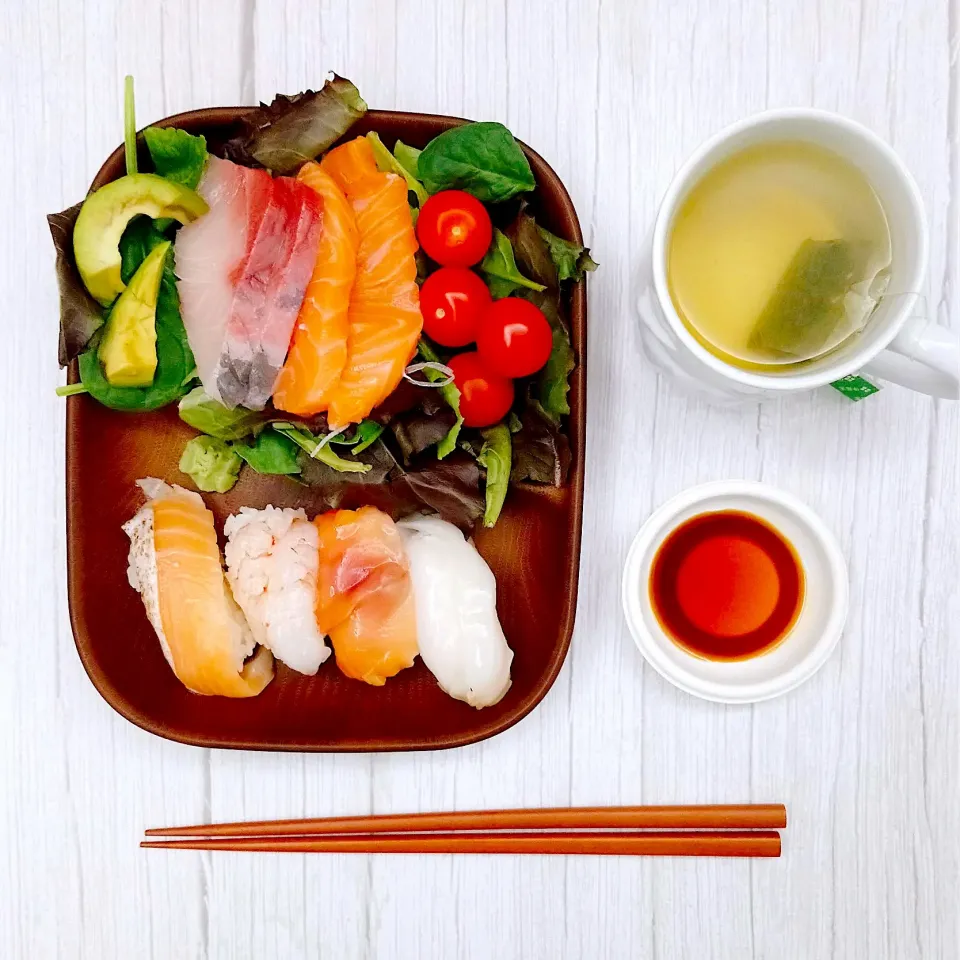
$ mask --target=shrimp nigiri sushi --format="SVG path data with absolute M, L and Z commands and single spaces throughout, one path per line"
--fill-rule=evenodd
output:
M 261 510 L 245 507 L 225 520 L 227 579 L 257 641 L 270 649 L 276 657 L 298 672 L 313 676 L 331 652 L 317 626 L 315 611 L 318 564 L 318 533 L 302 509 L 282 509 L 269 505 Z
M 496 612 L 496 583 L 493 573 L 475 548 L 457 527 L 437 517 L 413 517 L 399 522 L 397 526 L 407 554 L 416 602 L 416 618 L 419 650 L 424 663 L 447 694 L 478 709 L 495 704 L 505 695 L 511 684 L 510 669 L 514 654 L 507 644 Z
M 329 511 L 315 518 L 313 522 L 318 532 L 319 564 L 316 614 L 319 630 L 330 635 L 339 668 L 346 675 L 379 687 L 402 669 L 412 666 L 418 652 L 414 601 L 407 559 L 396 525 L 388 515 L 370 505 L 356 510 Z
M 131 540 L 128 562 L 128 580 L 141 595 L 149 620 L 157 634 L 164 655 L 178 679 L 193 693 L 234 697 L 257 696 L 274 677 L 273 657 L 267 648 L 258 644 L 224 577 L 212 514 L 198 494 L 153 478 L 137 481 L 149 500 L 123 528 Z

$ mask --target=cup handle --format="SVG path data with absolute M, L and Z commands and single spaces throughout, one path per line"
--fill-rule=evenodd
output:
M 890 346 L 871 361 L 863 370 L 868 376 L 873 375 L 921 393 L 946 399 L 957 399 L 960 385 L 960 336 L 957 331 L 920 318 L 908 320 L 903 330 L 895 337 Z

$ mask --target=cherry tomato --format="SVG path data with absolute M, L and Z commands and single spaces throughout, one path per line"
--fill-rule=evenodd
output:
M 474 271 L 459 267 L 442 267 L 427 278 L 420 289 L 420 306 L 423 319 L 424 330 L 431 339 L 444 346 L 459 347 L 474 342 L 482 316 L 492 303 L 491 295 L 484 281 Z
M 552 348 L 552 330 L 543 312 L 529 301 L 516 297 L 508 297 L 493 303 L 482 318 L 476 339 L 478 351 L 491 370 L 501 376 L 514 378 L 530 375 L 541 369 L 549 358 Z
M 417 222 L 416 231 L 421 246 L 429 257 L 443 266 L 469 267 L 480 261 L 488 250 L 492 237 L 492 225 L 489 215 L 481 202 L 468 193 L 457 190 L 446 190 L 431 196 L 421 208 Z
M 477 352 L 466 352 L 453 357 L 448 364 L 453 371 L 454 381 L 460 392 L 460 412 L 467 427 L 484 427 L 492 425 L 504 417 L 512 405 L 514 397 L 513 381 L 491 372 Z

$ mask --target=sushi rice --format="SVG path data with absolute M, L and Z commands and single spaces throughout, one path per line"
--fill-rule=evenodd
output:
M 303 510 L 268 506 L 261 510 L 245 507 L 225 520 L 227 578 L 257 642 L 271 649 L 275 656 L 297 672 L 314 675 L 331 653 L 316 625 L 315 604 L 318 562 L 318 539 L 316 527 L 308 521 Z

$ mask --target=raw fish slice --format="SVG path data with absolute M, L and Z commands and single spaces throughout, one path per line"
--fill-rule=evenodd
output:
M 317 626 L 315 614 L 317 569 L 318 565 L 317 530 L 306 518 L 304 511 L 267 506 L 263 511 L 245 507 L 225 520 L 227 578 L 258 642 L 270 648 L 276 657 L 300 673 L 314 675 L 331 652 Z
M 321 199 L 322 211 L 321 235 L 315 265 L 295 327 L 292 343 L 273 395 L 273 402 L 278 409 L 305 416 L 326 410 L 330 397 L 338 382 L 347 358 L 348 314 L 350 295 L 355 278 L 358 237 L 354 214 L 343 193 L 329 175 L 317 163 L 307 163 L 296 178 L 315 191 Z
M 210 207 L 208 212 L 178 231 L 174 245 L 176 273 L 183 321 L 205 391 L 216 400 L 223 401 L 216 382 L 227 323 L 231 313 L 235 292 L 234 270 L 244 262 L 247 249 L 247 170 L 237 165 L 210 155 L 198 191 Z
M 414 256 L 417 243 L 410 214 L 405 181 L 396 175 L 378 172 L 369 142 L 362 136 L 326 154 L 321 165 L 345 193 L 353 209 L 359 236 L 356 276 L 350 302 L 347 359 L 339 383 L 331 395 L 328 408 L 328 423 L 333 430 L 361 420 L 394 391 L 417 346 L 422 326 Z
M 197 494 L 153 479 L 138 481 L 150 499 L 123 528 L 131 540 L 128 575 L 131 585 L 141 593 L 149 618 L 158 635 L 165 656 L 178 679 L 194 693 L 238 697 L 256 696 L 273 678 L 273 657 L 264 646 L 255 651 L 256 641 L 224 578 L 212 514 Z
M 496 581 L 492 572 L 476 549 L 455 526 L 434 516 L 404 519 L 397 524 L 408 557 L 415 600 L 418 643 L 423 661 L 446 693 L 479 709 L 499 702 L 511 685 L 510 671 L 513 655 L 506 641 L 496 613 Z
M 401 670 L 412 665 L 418 652 L 414 606 L 407 561 L 397 528 L 390 517 L 373 507 L 363 507 L 356 511 L 343 510 L 324 513 L 313 520 L 318 532 L 319 564 L 316 613 L 319 630 L 330 635 L 338 665 L 345 675 L 379 686 Z

